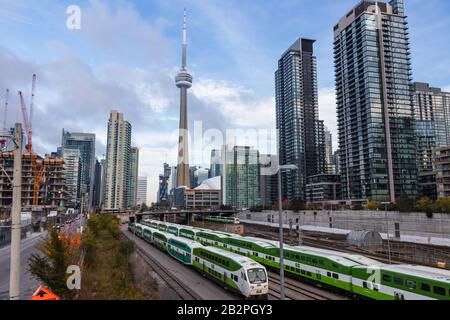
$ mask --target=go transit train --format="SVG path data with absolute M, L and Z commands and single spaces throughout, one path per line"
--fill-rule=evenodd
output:
M 268 299 L 268 277 L 265 267 L 252 259 L 212 246 L 205 246 L 198 242 L 185 237 L 181 237 L 152 227 L 144 224 L 136 224 L 136 231 L 133 223 L 129 223 L 128 229 L 139 237 L 163 251 L 184 264 L 192 267 L 204 275 L 218 283 L 224 287 L 247 298 L 264 299 Z M 160 227 L 165 230 L 169 230 L 170 226 Z
M 354 297 L 381 300 L 450 300 L 450 271 L 431 267 L 412 265 L 387 265 L 362 255 L 345 253 L 333 250 L 322 249 L 306 246 L 296 246 L 284 245 L 285 273 L 305 281 L 314 283 L 330 289 L 345 293 Z M 218 231 L 203 229 L 152 220 L 142 222 L 161 229 L 169 229 L 172 234 L 181 237 L 187 238 L 237 254 L 245 256 L 267 267 L 279 270 L 279 242 L 275 241 L 251 237 L 246 237 Z

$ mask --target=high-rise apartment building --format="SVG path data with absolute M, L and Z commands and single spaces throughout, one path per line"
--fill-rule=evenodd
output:
M 159 203 L 169 202 L 169 191 L 170 193 L 169 186 L 169 181 L 171 176 L 172 170 L 169 164 L 165 163 L 164 165 L 164 169 L 163 173 L 159 177 L 159 185 L 157 201 Z M 176 179 L 176 174 L 175 177 Z
M 137 197 L 136 204 L 137 205 L 147 204 L 147 187 L 148 181 L 146 176 L 145 176 L 138 177 Z
M 63 172 L 65 176 L 68 194 L 67 203 L 68 206 L 74 208 L 80 206 L 82 187 L 82 161 L 81 154 L 79 149 L 73 149 L 63 148 L 59 150 L 59 151 L 64 162 L 63 168 Z
M 251 147 L 243 146 L 223 146 L 222 151 L 223 168 L 222 181 L 222 200 L 224 204 L 238 209 L 249 208 L 256 206 L 260 204 L 259 186 L 260 181 L 259 151 Z
M 81 188 L 86 191 L 89 195 L 88 203 L 90 207 L 92 206 L 93 194 L 93 190 L 92 186 L 94 178 L 95 155 L 95 134 L 89 133 L 73 133 L 63 130 L 62 135 L 61 149 L 77 149 L 80 151 L 81 163 Z
M 131 147 L 130 160 L 130 189 L 128 203 L 128 207 L 132 207 L 136 206 L 137 188 L 138 180 L 139 174 L 138 176 L 139 162 L 139 149 L 135 147 Z
M 306 177 L 320 173 L 323 168 L 323 162 L 320 158 L 322 153 L 318 144 L 322 139 L 320 130 L 323 125 L 318 119 L 317 65 L 313 50 L 314 40 L 299 38 L 282 56 L 278 63 L 278 68 L 275 74 L 276 90 L 276 127 L 279 131 L 279 156 L 281 165 L 294 164 L 299 168 L 295 171 L 283 172 L 282 183 L 283 196 L 291 200 L 296 199 L 305 200 L 305 191 Z
M 336 174 L 336 168 L 333 151 L 332 136 L 332 134 L 326 126 L 324 128 L 324 145 L 325 143 L 324 151 L 325 173 L 328 174 Z
M 102 208 L 104 207 L 104 199 L 106 187 L 106 161 L 107 160 L 104 159 L 100 160 L 101 171 L 100 186 L 100 194 L 99 207 Z
M 388 3 L 372 1 L 362 1 L 347 13 L 334 27 L 334 50 L 340 161 L 340 169 L 343 195 L 344 199 L 361 200 L 369 199 L 394 202 L 401 197 L 413 198 L 417 196 L 417 174 L 415 157 L 414 120 L 413 99 L 411 89 L 411 69 L 407 21 L 404 14 L 403 1 L 393 0 Z
M 104 196 L 104 209 L 127 209 L 129 204 L 128 202 L 130 189 L 131 133 L 131 125 L 128 121 L 124 121 L 124 114 L 114 110 L 111 112 L 108 124 L 107 146 L 106 163 L 106 182 Z
M 450 146 L 450 93 L 443 92 L 440 88 L 435 88 L 431 87 L 426 83 L 414 83 L 413 87 L 414 93 L 415 129 L 417 153 L 418 182 L 419 196 L 426 196 L 433 199 L 437 197 L 436 175 L 433 166 L 433 158 L 436 148 Z
M 437 197 L 439 198 L 446 197 L 450 197 L 450 147 L 442 147 L 435 150 L 434 160 L 436 173 L 437 189 Z
M 222 164 L 221 155 L 221 151 L 216 149 L 212 149 L 214 150 L 211 150 L 211 163 L 210 168 L 209 177 L 212 178 L 219 176 L 221 176 L 222 172 L 221 166 Z
M 96 158 L 94 169 L 93 189 L 93 193 L 92 208 L 96 210 L 100 208 L 101 202 L 100 204 L 101 181 L 102 169 L 101 164 Z

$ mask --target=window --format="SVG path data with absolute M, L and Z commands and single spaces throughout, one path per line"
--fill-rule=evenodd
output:
M 339 279 L 339 275 L 335 273 L 333 273 L 332 276 L 334 279 Z
M 445 289 L 441 287 L 435 286 L 433 286 L 433 292 L 436 294 L 441 295 L 445 295 L 446 293 Z
M 398 285 L 404 285 L 403 279 L 395 277 L 394 278 L 394 283 Z
M 406 286 L 411 289 L 415 289 L 417 286 L 415 281 L 410 280 L 406 280 Z
M 367 282 L 364 281 L 363 283 L 363 287 L 367 289 L 368 287 Z
M 392 281 L 392 277 L 390 275 L 384 274 L 383 275 L 383 281 L 387 282 L 391 282 Z
M 331 274 L 331 272 L 327 272 L 327 276 L 329 277 L 333 276 Z
M 430 290 L 430 285 L 423 283 L 421 283 L 421 290 L 424 291 L 429 292 Z

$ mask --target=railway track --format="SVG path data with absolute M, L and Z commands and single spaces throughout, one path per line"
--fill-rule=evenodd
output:
M 194 292 L 186 288 L 186 286 L 169 272 L 155 259 L 137 245 L 135 247 L 137 252 L 143 260 L 153 271 L 159 275 L 159 276 L 167 285 L 170 288 L 179 296 L 181 300 L 201 300 L 200 296 L 199 296 Z M 133 240 L 123 231 L 123 236 L 129 240 Z
M 285 295 L 293 300 L 348 300 L 348 298 L 340 295 L 334 294 L 312 285 L 301 282 L 297 280 L 291 278 L 285 277 Z M 268 271 L 269 279 L 269 286 L 271 290 L 275 290 L 279 294 L 280 279 L 279 274 L 272 271 Z

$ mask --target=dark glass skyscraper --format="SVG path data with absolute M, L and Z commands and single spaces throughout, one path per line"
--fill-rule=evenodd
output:
M 365 199 L 394 202 L 401 197 L 417 197 L 417 174 L 415 158 L 414 118 L 413 97 L 410 87 L 412 81 L 407 21 L 404 14 L 403 1 L 393 0 L 388 3 L 369 1 L 362 1 L 342 18 L 334 28 L 334 50 L 341 177 L 343 198 L 356 200 Z
M 89 133 L 73 133 L 66 131 L 63 128 L 62 135 L 62 141 L 61 145 L 62 149 L 76 149 L 80 151 L 81 163 L 81 186 L 89 195 L 89 206 L 92 207 L 93 195 L 93 190 L 92 185 L 94 181 L 95 159 L 95 134 Z
M 323 123 L 319 122 L 318 115 L 317 63 L 313 51 L 314 40 L 299 38 L 282 56 L 278 63 L 278 69 L 275 74 L 276 86 L 276 120 L 279 133 L 279 153 L 281 165 L 294 164 L 298 167 L 298 171 L 283 172 L 282 183 L 283 196 L 291 200 L 296 199 L 305 200 L 305 191 L 306 177 L 318 174 L 323 170 L 324 165 L 320 158 L 321 152 L 318 143 L 324 139 L 319 130 L 323 133 Z
M 100 195 L 101 189 L 101 185 L 102 167 L 100 162 L 96 159 L 95 161 L 94 172 L 93 186 L 93 190 L 92 195 L 93 193 L 92 208 L 95 209 L 100 209 L 101 207 L 101 199 Z

